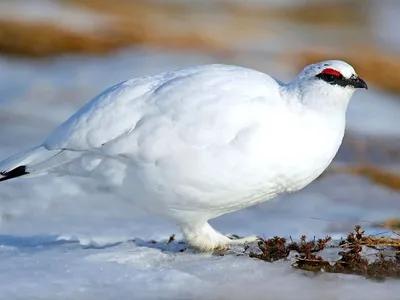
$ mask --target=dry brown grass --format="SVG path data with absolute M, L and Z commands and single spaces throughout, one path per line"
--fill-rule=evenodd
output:
M 355 226 L 354 231 L 349 233 L 348 236 L 339 243 L 340 247 L 330 244 L 331 237 L 317 240 L 313 239 L 307 240 L 306 236 L 302 236 L 300 242 L 295 242 L 287 243 L 286 238 L 275 237 L 271 239 L 258 242 L 260 253 L 249 252 L 249 257 L 260 259 L 268 262 L 272 262 L 287 258 L 291 251 L 298 253 L 292 266 L 302 270 L 314 272 L 321 272 L 350 274 L 354 274 L 377 280 L 383 280 L 386 278 L 400 278 L 400 253 L 398 252 L 400 248 L 400 239 L 392 238 L 382 238 L 365 235 L 360 226 Z M 325 260 L 319 253 L 327 247 L 338 250 L 339 259 L 332 261 Z M 363 247 L 367 247 L 377 249 L 378 253 L 373 261 L 367 258 L 363 253 Z
M 327 3 L 319 1 L 314 3 L 311 5 L 305 5 L 291 8 L 290 10 L 283 10 L 281 15 L 293 21 L 311 24 L 319 26 L 327 26 L 340 27 L 344 26 L 365 24 L 366 22 L 365 17 L 360 9 L 358 1 L 347 1 L 349 2 L 332 1 Z
M 259 29 L 259 23 L 260 19 L 251 17 L 245 13 L 233 14 L 226 7 L 222 9 L 218 7 L 214 10 L 201 5 L 194 5 L 182 2 L 178 3 L 146 0 L 128 1 L 118 0 L 111 2 L 107 0 L 92 1 L 88 0 L 64 0 L 64 2 L 83 8 L 95 13 L 105 14 L 112 20 L 114 29 L 122 36 L 128 37 L 134 28 L 140 28 L 141 44 L 171 48 L 203 50 L 229 50 L 231 43 L 241 38 L 256 35 Z
M 182 2 L 177 3 L 146 0 L 127 1 L 121 0 L 116 0 L 112 2 L 105 0 L 89 1 L 91 0 L 64 0 L 64 2 L 79 5 L 94 11 L 113 15 L 118 18 L 135 18 L 139 20 L 147 22 L 145 18 L 157 19 L 172 22 L 178 22 L 186 19 L 191 21 L 193 16 L 203 16 L 203 22 L 207 21 L 204 17 L 217 14 L 242 19 L 274 19 L 284 21 L 290 21 L 323 26 L 345 26 L 357 24 L 365 24 L 366 19 L 365 15 L 359 6 L 362 0 L 334 1 L 316 1 L 305 4 L 280 8 L 263 5 L 249 5 L 244 2 L 239 3 L 231 2 L 225 2 L 219 5 L 214 5 L 215 10 L 211 9 L 207 6 L 186 4 Z
M 83 5 L 90 3 L 95 3 L 97 13 L 107 12 L 104 23 L 96 30 L 87 30 L 77 31 L 51 23 L 5 19 L 0 21 L 0 53 L 5 54 L 33 57 L 42 57 L 68 53 L 104 53 L 128 46 L 144 44 L 169 48 L 216 49 L 218 44 L 208 32 L 203 32 L 192 26 L 185 27 L 172 20 L 179 18 L 180 11 L 172 7 L 165 11 L 163 5 L 157 6 L 146 5 L 139 1 L 122 1 L 117 5 L 108 1 L 77 1 L 71 0 L 66 2 L 77 2 Z M 176 29 L 181 26 L 181 30 Z
M 399 250 L 400 252 L 400 241 L 399 237 L 395 238 L 383 237 L 367 236 L 362 239 L 360 243 L 369 247 L 375 247 L 382 246 L 395 248 Z
M 6 21 L 0 21 L 0 53 L 32 57 L 50 56 L 62 53 L 103 53 L 120 46 L 117 40 L 109 39 L 84 33 L 73 32 L 63 28 L 54 25 L 50 26 L 46 23 L 32 23 L 8 20 Z
M 391 218 L 382 223 L 382 224 L 384 227 L 389 228 L 395 230 L 396 230 L 400 229 L 400 218 Z
M 360 164 L 360 165 L 345 167 L 337 168 L 333 168 L 329 169 L 328 173 L 344 173 L 356 175 L 365 177 L 374 182 L 378 184 L 389 188 L 395 190 L 400 190 L 400 174 L 395 172 L 390 171 L 383 169 L 378 166 L 367 164 Z
M 193 33 L 170 36 L 160 31 L 153 31 L 151 35 L 148 34 L 149 28 L 145 29 L 140 27 L 130 27 L 129 24 L 117 23 L 109 27 L 107 31 L 102 33 L 76 32 L 52 24 L 44 23 L 34 23 L 8 20 L 6 21 L 0 21 L 0 53 L 3 54 L 32 57 L 44 57 L 67 53 L 90 53 L 99 54 L 108 52 L 125 47 L 139 44 L 160 45 L 171 48 L 175 47 L 182 48 L 192 47 L 196 49 L 210 49 L 214 48 L 212 41 L 205 36 L 198 35 Z
M 312 50 L 304 51 L 294 54 L 297 59 L 299 69 L 306 65 L 320 61 L 334 58 L 348 62 L 354 66 L 360 76 L 370 83 L 392 92 L 400 93 L 400 56 L 369 46 L 356 46 L 349 49 L 344 49 L 336 51 L 330 49 Z M 293 52 L 288 55 L 292 56 Z
M 104 16 L 104 23 L 96 30 L 76 32 L 52 23 L 40 23 L 9 19 L 0 21 L 0 53 L 27 56 L 47 56 L 66 53 L 104 53 L 126 46 L 142 44 L 158 47 L 171 48 L 205 50 L 229 50 L 231 44 L 262 34 L 264 38 L 268 22 L 272 20 L 300 22 L 322 25 L 337 26 L 347 25 L 351 23 L 360 23 L 359 9 L 354 9 L 353 1 L 340 3 L 334 2 L 322 4 L 318 3 L 286 9 L 272 9 L 265 6 L 259 7 L 226 3 L 222 5 L 215 5 L 215 9 L 200 5 L 143 0 L 131 1 L 117 0 L 113 1 L 105 0 L 63 0 L 62 5 L 87 10 L 92 13 Z
M 265 18 L 271 18 L 283 21 L 291 21 L 295 23 L 305 24 L 328 27 L 339 27 L 357 25 L 365 25 L 367 22 L 367 17 L 364 13 L 366 12 L 360 9 L 360 0 L 349 0 L 347 1 L 317 1 L 311 2 L 301 5 L 272 9 L 265 6 L 258 7 L 253 5 L 251 6 L 245 4 L 244 2 L 240 3 L 227 3 L 226 6 L 228 10 L 238 15 L 242 15 L 244 14 L 252 17 Z
M 306 5 L 287 8 L 273 8 L 265 6 L 258 7 L 241 4 L 225 3 L 212 8 L 201 5 L 144 0 L 129 1 L 117 0 L 113 1 L 105 0 L 63 0 L 61 4 L 102 16 L 100 25 L 90 30 L 78 31 L 52 23 L 25 21 L 9 19 L 0 21 L 0 53 L 23 56 L 44 57 L 67 53 L 106 53 L 120 48 L 137 45 L 144 45 L 161 48 L 183 49 L 229 53 L 234 44 L 246 43 L 254 37 L 256 41 L 261 37 L 267 40 L 269 35 L 276 35 L 276 32 L 266 33 L 271 22 L 289 22 L 293 24 L 312 24 L 316 30 L 329 26 L 337 28 L 368 24 L 367 18 L 359 8 L 359 0 L 320 2 L 311 2 Z M 368 45 L 339 51 L 327 50 L 310 50 L 293 54 L 300 67 L 310 63 L 334 57 L 354 64 L 358 71 L 368 81 L 389 91 L 400 92 L 400 57 L 383 52 Z

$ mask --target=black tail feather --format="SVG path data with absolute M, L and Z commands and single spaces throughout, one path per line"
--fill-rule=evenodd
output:
M 16 168 L 15 168 L 10 171 L 6 172 L 0 172 L 0 175 L 5 176 L 0 178 L 0 181 L 3 181 L 18 177 L 28 174 L 30 173 L 26 171 L 26 166 L 20 166 Z

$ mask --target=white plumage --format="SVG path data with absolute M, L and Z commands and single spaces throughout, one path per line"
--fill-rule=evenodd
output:
M 207 65 L 125 81 L 110 88 L 89 102 L 59 127 L 39 146 L 0 162 L 1 177 L 0 181 L 24 175 L 69 174 L 94 178 L 101 181 L 132 202 L 150 211 L 167 217 L 178 223 L 189 243 L 202 250 L 209 250 L 253 239 L 232 240 L 216 231 L 208 224 L 208 220 L 270 199 L 280 194 L 296 191 L 310 183 L 322 173 L 334 157 L 342 141 L 345 127 L 345 113 L 348 102 L 356 87 L 367 87 L 350 65 L 340 61 L 327 61 L 306 67 L 291 83 L 284 84 L 261 72 L 235 66 L 221 65 Z

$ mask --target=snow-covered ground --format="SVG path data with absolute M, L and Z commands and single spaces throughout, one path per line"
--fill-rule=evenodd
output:
M 288 262 L 268 263 L 232 254 L 221 256 L 197 253 L 191 250 L 178 252 L 183 245 L 166 243 L 170 234 L 177 234 L 177 239 L 182 238 L 176 226 L 156 216 L 151 215 L 104 191 L 100 185 L 88 180 L 69 178 L 39 178 L 14 180 L 2 183 L 0 190 L 0 299 L 280 299 L 398 299 L 400 285 L 398 281 L 390 280 L 380 283 L 370 281 L 361 277 L 329 274 L 311 275 L 291 268 Z M 0 158 L 38 143 L 56 126 L 85 102 L 108 86 L 124 79 L 190 65 L 216 62 L 222 59 L 198 53 L 173 53 L 134 49 L 103 57 L 67 57 L 51 60 L 27 61 L 0 59 Z M 397 216 L 400 211 L 400 197 L 398 193 L 376 185 L 363 178 L 346 175 L 329 175 L 298 193 L 282 197 L 246 210 L 220 217 L 211 223 L 222 232 L 243 235 L 255 234 L 266 237 L 277 235 L 298 238 L 303 234 L 320 237 L 330 234 L 337 238 L 344 235 L 352 226 L 365 220 L 378 221 Z M 359 134 L 400 137 L 400 126 L 393 116 L 400 115 L 400 104 L 393 97 L 372 89 L 369 93 L 361 91 L 353 99 L 349 113 L 349 129 Z M 273 63 L 267 62 L 259 68 L 274 74 L 283 74 Z M 161 242 L 152 245 L 153 239 Z

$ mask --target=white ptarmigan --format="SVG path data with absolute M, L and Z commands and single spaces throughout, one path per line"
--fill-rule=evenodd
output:
M 255 237 L 233 240 L 215 230 L 209 225 L 208 220 L 270 199 L 278 195 L 299 190 L 317 178 L 328 166 L 336 154 L 343 139 L 347 104 L 356 88 L 367 88 L 366 84 L 349 64 L 342 61 L 332 60 L 309 65 L 290 83 L 284 84 L 261 72 L 231 65 L 206 65 L 125 81 L 108 89 L 86 104 L 59 127 L 39 146 L 14 156 L 0 163 L 0 181 L 26 175 L 69 174 L 94 178 L 109 186 L 118 193 L 131 199 L 132 203 L 154 213 L 168 217 L 179 225 L 186 239 L 192 246 L 205 251 L 254 240 Z

